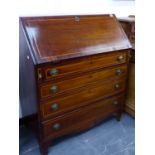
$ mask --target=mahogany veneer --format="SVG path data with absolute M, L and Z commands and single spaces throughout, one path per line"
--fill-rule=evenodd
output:
M 38 121 L 40 150 L 42 155 L 46 155 L 48 151 L 48 147 L 53 140 L 58 137 L 88 129 L 114 113 L 116 114 L 118 120 L 119 120 L 124 109 L 124 101 L 126 93 L 126 84 L 128 72 L 129 54 L 131 46 L 128 39 L 119 23 L 114 15 L 91 15 L 87 16 L 77 16 L 31 17 L 24 17 L 20 19 L 20 62 L 21 68 L 20 77 L 20 92 L 21 102 L 26 102 L 26 104 L 30 106 L 34 104 L 38 106 Z

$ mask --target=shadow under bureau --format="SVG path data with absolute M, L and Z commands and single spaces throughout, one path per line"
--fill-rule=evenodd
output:
M 126 93 L 126 86 L 128 71 L 129 54 L 131 46 L 129 41 L 122 28 L 114 15 L 89 15 L 85 16 L 62 16 L 40 17 L 24 17 L 20 18 L 20 103 L 30 107 L 37 107 L 40 150 L 42 155 L 46 155 L 48 152 L 48 148 L 52 141 L 57 138 L 66 135 L 82 131 L 92 127 L 107 117 L 115 113 L 118 120 L 119 120 L 124 109 L 124 101 Z

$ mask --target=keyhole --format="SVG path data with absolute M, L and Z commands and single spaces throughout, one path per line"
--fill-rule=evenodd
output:
M 76 16 L 75 17 L 75 21 L 79 22 L 80 21 L 80 17 Z

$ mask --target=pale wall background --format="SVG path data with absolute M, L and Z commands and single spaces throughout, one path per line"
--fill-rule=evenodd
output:
M 20 16 L 26 16 L 37 15 L 35 16 L 42 15 L 53 15 L 72 14 L 95 14 L 110 13 L 114 13 L 118 16 L 124 16 L 135 13 L 135 1 L 133 0 L 32 0 L 25 0 L 27 1 L 21 0 L 21 4 L 19 4 L 18 12 Z

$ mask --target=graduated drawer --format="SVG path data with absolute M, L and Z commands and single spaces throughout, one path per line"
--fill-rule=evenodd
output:
M 112 98 L 98 101 L 93 104 L 83 107 L 77 110 L 67 114 L 59 118 L 57 118 L 53 120 L 49 120 L 44 123 L 43 123 L 42 127 L 43 127 L 44 138 L 54 138 L 70 133 L 74 132 L 79 131 L 82 129 L 86 129 L 92 126 L 97 122 L 101 120 L 105 117 L 114 112 L 123 108 L 124 99 L 124 95 L 120 95 L 122 96 L 116 96 Z
M 40 95 L 41 99 L 48 98 L 48 97 L 52 97 L 60 93 L 62 93 L 66 91 L 75 89 L 80 87 L 87 86 L 89 84 L 94 82 L 108 80 L 114 78 L 121 78 L 125 76 L 126 76 L 127 72 L 127 65 L 123 65 L 123 66 L 116 67 L 105 69 L 99 70 L 95 72 L 90 72 L 81 76 L 77 77 L 76 77 L 59 82 L 50 82 L 43 84 L 41 84 L 40 89 Z
M 55 64 L 42 66 L 42 67 L 38 69 L 38 73 L 39 77 L 38 77 L 40 81 L 44 81 L 53 79 L 60 78 L 63 76 L 69 76 L 69 74 L 74 74 L 82 72 L 89 70 L 111 66 L 121 64 L 126 62 L 127 60 L 127 56 L 128 52 L 127 51 L 124 51 L 120 52 L 116 52 L 103 54 L 82 58 L 71 60 L 69 60 L 65 62 L 57 63 Z
M 126 79 L 125 78 L 118 80 L 114 81 L 110 81 L 105 83 L 100 83 L 93 85 L 90 86 L 80 90 L 68 95 L 66 95 L 63 97 L 59 97 L 52 99 L 51 98 L 48 102 L 44 102 L 40 104 L 41 108 L 42 118 L 45 119 L 50 117 L 54 117 L 59 115 L 65 112 L 72 110 L 76 108 L 84 105 L 89 104 L 89 102 L 95 101 L 95 100 L 99 99 L 119 93 L 125 90 L 125 85 Z

